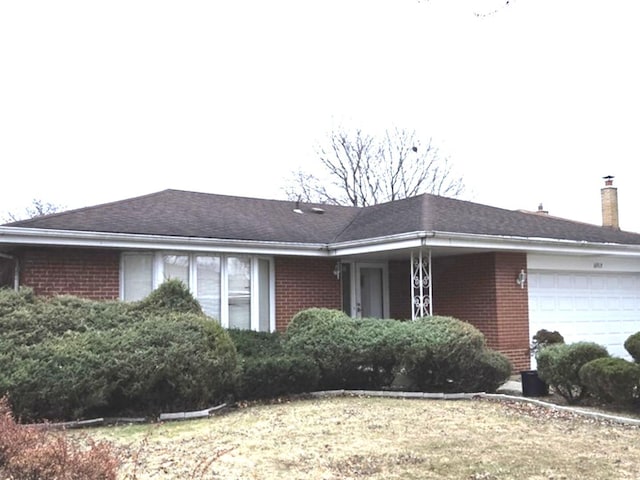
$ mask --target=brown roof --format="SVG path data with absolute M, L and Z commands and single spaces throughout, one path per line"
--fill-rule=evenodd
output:
M 173 190 L 164 191 L 106 204 L 69 211 L 12 223 L 11 226 L 50 229 L 210 238 L 323 244 L 372 238 L 418 231 L 430 231 L 515 237 L 556 239 L 618 244 L 640 244 L 640 234 L 537 214 L 502 209 L 466 201 L 427 194 L 368 207 L 354 207 L 301 203 L 210 194 Z M 295 213 L 296 206 L 303 213 Z

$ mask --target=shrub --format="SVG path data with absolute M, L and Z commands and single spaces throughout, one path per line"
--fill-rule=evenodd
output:
M 284 352 L 281 336 L 278 332 L 259 332 L 246 330 L 230 329 L 228 333 L 234 343 L 240 359 L 240 371 L 237 384 L 236 392 L 239 398 L 248 399 L 270 398 L 283 395 L 312 391 L 316 388 L 319 378 L 319 370 L 313 359 L 300 355 L 289 355 Z
M 402 335 L 401 322 L 393 320 L 369 319 L 352 319 L 340 311 L 316 308 L 302 311 L 295 316 L 286 332 L 284 345 L 287 352 L 293 355 L 302 355 L 313 359 L 319 367 L 320 373 L 319 389 L 349 389 L 380 388 L 388 385 L 393 381 L 397 359 L 398 349 L 402 343 Z
M 624 346 L 627 351 L 632 357 L 636 363 L 640 363 L 640 331 L 628 337 L 624 344 Z
M 89 448 L 81 450 L 71 445 L 62 434 L 55 434 L 16 424 L 10 410 L 6 398 L 0 398 L 0 478 L 15 479 L 64 480 L 116 480 L 118 461 L 107 443 L 90 443 Z
M 203 316 L 191 314 L 172 313 L 168 314 L 149 314 L 122 331 L 113 341 L 114 352 L 105 359 L 109 366 L 109 384 L 113 387 L 108 404 L 117 411 L 129 409 L 147 413 L 204 407 L 223 400 L 233 391 L 237 373 L 237 358 L 235 348 L 229 336 L 222 327 Z
M 236 348 L 237 353 L 244 357 L 260 357 L 282 355 L 284 352 L 281 335 L 277 332 L 258 332 L 250 330 L 228 329 L 227 331 Z
M 476 354 L 475 362 L 461 371 L 459 386 L 460 391 L 477 392 L 495 392 L 510 376 L 512 372 L 512 365 L 506 356 L 499 352 L 486 348 Z
M 391 385 L 398 370 L 399 356 L 403 347 L 407 342 L 407 329 L 403 322 L 387 319 L 364 318 L 366 319 L 355 320 L 357 332 L 356 341 L 357 349 L 354 356 L 355 361 L 359 364 L 358 373 L 363 388 L 380 388 Z
M 319 387 L 323 389 L 355 388 L 362 387 L 359 362 L 356 357 L 358 349 L 356 337 L 357 328 L 356 322 L 341 311 L 315 308 L 311 308 L 300 312 L 294 316 L 287 329 L 285 336 L 285 351 L 289 354 L 295 356 L 304 356 L 313 360 L 318 366 L 320 373 Z
M 22 417 L 31 420 L 41 418 L 59 419 L 78 418 L 107 404 L 109 391 L 107 371 L 108 367 L 109 343 L 104 341 L 107 336 L 90 333 L 71 332 L 60 337 L 50 338 L 36 345 L 18 347 L 6 365 L 7 369 L 4 374 L 0 373 L 0 390 L 10 393 L 15 411 Z
M 403 348 L 402 365 L 406 372 L 416 383 L 421 390 L 428 391 L 460 392 L 465 391 L 493 391 L 508 378 L 511 372 L 511 366 L 507 359 L 499 353 L 490 351 L 486 346 L 483 334 L 470 324 L 450 317 L 425 317 L 416 321 L 401 324 L 410 331 L 406 337 L 410 343 Z
M 580 379 L 592 395 L 604 402 L 610 403 L 631 404 L 638 398 L 640 385 L 640 366 L 620 358 L 601 358 L 591 361 L 582 366 L 579 372 Z
M 238 394 L 240 398 L 249 399 L 270 398 L 285 395 L 312 391 L 316 389 L 320 375 L 318 367 L 312 359 L 307 357 L 286 355 L 281 354 L 276 356 L 258 356 L 246 357 L 241 360 L 241 371 L 238 384 Z
M 48 299 L 21 297 L 22 293 L 6 295 L 0 296 L 0 311 L 6 312 L 0 317 L 0 395 L 10 392 L 15 412 L 26 419 L 48 418 L 67 419 L 95 415 L 128 413 L 153 414 L 161 410 L 206 406 L 223 399 L 234 390 L 237 362 L 235 348 L 228 335 L 221 327 L 200 313 L 183 313 L 193 309 L 193 302 L 175 299 L 165 302 L 153 297 L 133 305 L 117 302 L 96 302 L 69 297 L 59 297 Z M 169 282 L 165 286 L 171 295 L 182 288 L 179 284 Z M 15 310 L 2 307 L 12 303 Z
M 428 317 L 412 322 L 401 322 L 393 320 L 365 319 L 357 320 L 351 319 L 341 312 L 319 309 L 310 309 L 299 313 L 292 322 L 285 335 L 285 347 L 287 351 L 308 356 L 316 361 L 320 370 L 320 388 L 380 388 L 391 384 L 395 374 L 401 372 L 407 374 L 420 389 L 428 391 L 493 391 L 509 377 L 511 368 L 505 357 L 486 348 L 483 334 L 470 324 L 449 317 Z
M 592 342 L 580 342 L 571 344 L 554 344 L 540 350 L 536 358 L 539 377 L 553 387 L 555 391 L 566 399 L 568 403 L 573 404 L 578 402 L 586 396 L 587 390 L 580 379 L 579 372 L 583 365 L 598 358 L 609 357 L 606 348 Z
M 564 343 L 564 337 L 557 331 L 552 332 L 545 329 L 541 329 L 536 332 L 532 339 L 531 349 L 530 347 L 531 354 L 535 356 L 541 349 L 545 347 L 553 344 Z
M 186 285 L 182 281 L 175 279 L 169 279 L 165 281 L 155 290 L 137 304 L 137 308 L 146 311 L 169 310 L 176 312 L 202 314 L 202 309 L 199 303 L 193 296 Z

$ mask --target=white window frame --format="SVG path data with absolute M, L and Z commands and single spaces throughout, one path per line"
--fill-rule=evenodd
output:
M 189 257 L 188 278 L 188 288 L 196 299 L 197 285 L 197 256 L 214 256 L 220 258 L 221 289 L 220 294 L 220 324 L 225 328 L 229 327 L 228 287 L 227 264 L 227 257 L 244 257 L 249 259 L 250 263 L 251 280 L 250 289 L 250 301 L 251 330 L 259 331 L 260 294 L 259 283 L 259 260 L 267 260 L 269 264 L 269 331 L 273 332 L 276 328 L 275 315 L 275 263 L 273 257 L 241 254 L 227 254 L 212 252 L 187 252 L 165 251 L 143 252 L 128 251 L 121 254 L 120 269 L 120 299 L 124 300 L 125 283 L 124 272 L 124 257 L 134 255 L 152 255 L 152 285 L 153 291 L 164 282 L 164 263 L 163 256 L 168 255 L 180 255 Z

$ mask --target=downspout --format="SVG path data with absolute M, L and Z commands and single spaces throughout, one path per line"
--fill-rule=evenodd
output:
M 0 252 L 0 257 L 12 260 L 15 262 L 14 275 L 14 290 L 18 291 L 19 287 L 19 261 L 18 257 L 12 255 L 6 254 Z

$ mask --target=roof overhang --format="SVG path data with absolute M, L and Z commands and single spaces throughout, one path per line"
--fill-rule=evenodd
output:
M 233 253 L 247 253 L 269 255 L 290 255 L 327 256 L 327 246 L 323 244 L 307 244 L 288 242 L 274 242 L 208 238 L 119 233 L 78 231 L 11 227 L 0 227 L 0 246 L 41 246 L 105 248 L 133 250 L 167 250 Z
M 483 251 L 516 251 L 530 253 L 547 253 L 571 255 L 611 255 L 640 257 L 640 245 L 614 244 L 607 244 L 582 241 L 555 239 L 488 235 L 430 231 L 422 231 L 398 235 L 331 244 L 328 249 L 332 256 L 345 256 L 358 255 L 397 250 L 413 249 L 423 247 L 429 248 L 433 250 L 444 249 Z
M 194 251 L 246 254 L 344 257 L 371 254 L 381 254 L 419 248 L 448 251 L 511 251 L 573 255 L 608 255 L 640 257 L 640 245 L 598 243 L 582 241 L 555 239 L 471 234 L 433 231 L 419 231 L 360 240 L 327 244 L 319 243 L 272 242 L 264 241 L 119 233 L 61 230 L 14 227 L 0 227 L 0 247 L 39 246 L 105 248 L 128 250 L 161 250 Z

